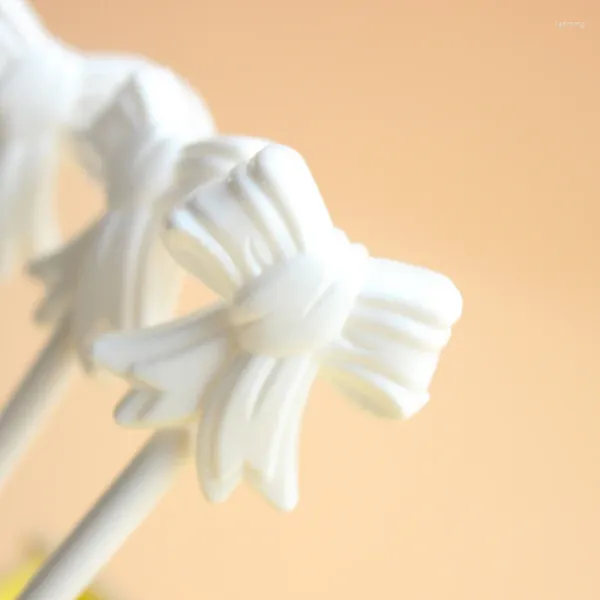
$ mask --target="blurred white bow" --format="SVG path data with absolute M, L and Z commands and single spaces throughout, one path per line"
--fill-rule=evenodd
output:
M 22 0 L 0 0 L 0 274 L 9 275 L 16 264 L 55 246 L 58 241 L 58 229 L 49 199 L 53 193 L 55 175 L 58 168 L 59 154 L 58 150 L 64 129 L 77 102 L 81 75 L 81 59 L 65 48 L 45 30 L 31 9 Z
M 200 182 L 225 174 L 237 163 L 250 157 L 266 144 L 262 141 L 222 136 L 210 137 L 214 132 L 213 121 L 203 104 L 181 87 L 178 77 L 166 68 L 137 71 L 123 86 L 109 106 L 86 133 L 85 142 L 89 152 L 88 156 L 105 185 L 108 211 L 79 236 L 60 251 L 32 263 L 29 271 L 47 285 L 47 294 L 36 312 L 38 322 L 68 323 L 71 336 L 87 368 L 94 367 L 89 355 L 90 344 L 98 333 L 107 329 L 124 330 L 157 324 L 170 317 L 174 312 L 181 281 L 181 268 L 163 248 L 159 235 L 172 195 L 185 187 L 188 169 L 201 174 Z
M 97 363 L 128 378 L 136 388 L 116 407 L 116 420 L 126 426 L 165 427 L 200 419 L 197 444 L 197 467 L 203 491 L 210 501 L 224 501 L 244 477 L 280 510 L 291 510 L 298 500 L 297 471 L 298 440 L 301 418 L 312 382 L 319 371 L 352 400 L 381 417 L 401 418 L 413 415 L 428 401 L 428 389 L 441 353 L 462 310 L 462 297 L 450 279 L 425 269 L 383 259 L 370 258 L 365 248 L 351 243 L 334 227 L 312 176 L 302 157 L 289 148 L 271 144 L 246 163 L 237 166 L 227 177 L 200 187 L 172 212 L 166 237 L 171 252 L 205 283 L 224 298 L 214 307 L 181 320 L 138 332 L 106 334 L 93 345 Z
M 77 162 L 88 174 L 104 183 L 105 176 L 94 137 L 90 139 L 89 130 L 114 103 L 117 96 L 133 75 L 138 74 L 145 82 L 153 78 L 157 81 L 169 79 L 166 91 L 159 90 L 159 98 L 170 92 L 178 95 L 178 108 L 187 103 L 186 115 L 194 107 L 197 122 L 190 122 L 189 141 L 194 132 L 198 133 L 198 119 L 202 120 L 199 139 L 213 133 L 214 125 L 204 101 L 182 78 L 159 65 L 140 57 L 106 53 L 85 53 L 69 46 L 48 32 L 25 0 L 0 0 L 0 276 L 10 276 L 14 268 L 56 249 L 60 241 L 59 229 L 53 203 L 56 179 L 62 149 L 66 145 Z M 118 156 L 123 157 L 125 151 L 122 147 Z

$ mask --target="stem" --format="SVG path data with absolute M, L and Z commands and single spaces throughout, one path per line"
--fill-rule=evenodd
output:
M 17 600 L 75 600 L 90 584 L 99 572 L 133 532 L 152 511 L 169 488 L 180 466 L 190 456 L 190 437 L 188 429 L 170 429 L 156 432 L 147 443 L 44 565 Z
M 76 357 L 71 342 L 68 326 L 60 323 L 56 328 L 49 341 L 29 371 L 0 414 L 0 486 L 4 484 L 18 462 L 42 426 L 44 419 L 62 396 L 63 391 L 77 365 Z

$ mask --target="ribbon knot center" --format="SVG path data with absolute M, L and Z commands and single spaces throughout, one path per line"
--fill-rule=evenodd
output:
M 244 286 L 234 298 L 229 313 L 229 321 L 235 333 L 236 340 L 242 349 L 252 354 L 270 356 L 279 358 L 294 355 L 312 353 L 326 346 L 338 337 L 348 318 L 363 284 L 367 253 L 363 246 L 346 243 L 321 254 L 301 254 L 267 269 L 257 278 Z

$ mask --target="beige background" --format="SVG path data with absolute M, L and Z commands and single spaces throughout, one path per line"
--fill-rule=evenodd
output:
M 142 526 L 104 572 L 104 578 L 132 600 L 362 598 L 428 600 L 594 600 L 600 596 L 600 378 L 600 269 L 598 160 L 600 133 L 600 5 L 591 1 L 475 3 L 407 2 L 396 0 L 39 0 L 36 4 L 50 26 L 69 41 L 87 49 L 117 49 L 145 53 L 185 74 L 208 99 L 223 131 L 267 136 L 300 149 L 311 165 L 336 222 L 378 254 L 427 265 L 451 275 L 464 294 L 465 312 L 434 381 L 432 404 L 410 423 L 385 423 L 366 417 L 320 384 L 313 394 L 303 432 L 300 508 L 290 516 L 276 513 L 245 488 L 223 507 L 212 507 L 202 499 L 191 468 L 149 521 Z M 81 380 L 0 498 L 0 567 L 16 559 L 22 541 L 38 534 L 60 540 L 144 440 L 143 433 L 117 430 L 110 412 L 119 392 Z M 2 345 L 0 395 L 6 397 L 44 339 L 27 321 L 40 290 L 21 278 L 0 289 Z M 66 171 L 62 200 L 67 231 L 73 231 L 99 207 L 99 199 L 73 170 Z M 203 302 L 204 293 L 191 285 L 183 301 L 187 310 Z M 558 28 L 557 21 L 584 20 L 585 28 Z

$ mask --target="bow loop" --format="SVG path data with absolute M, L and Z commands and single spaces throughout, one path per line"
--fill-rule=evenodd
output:
M 269 143 L 264 139 L 241 136 L 217 135 L 208 139 L 204 139 L 186 146 L 182 151 L 177 167 L 172 188 L 173 194 L 179 200 L 186 197 L 208 182 L 223 178 L 237 165 L 249 160 Z
M 460 316 L 462 305 L 461 295 L 451 281 L 442 275 L 422 268 L 382 259 L 369 259 L 364 286 L 340 336 L 323 355 L 323 373 L 350 399 L 379 416 L 394 418 L 408 418 L 420 410 L 429 399 L 428 389 L 438 364 L 440 354 L 450 338 L 451 328 Z
M 4 59 L 5 63 L 0 72 L 0 111 L 3 116 L 3 128 L 25 139 L 33 141 L 42 134 L 59 133 L 68 125 L 70 115 L 76 103 L 81 86 L 82 74 L 82 61 L 79 55 L 64 48 L 49 37 L 41 47 L 18 52 L 13 56 L 1 45 L 7 41 L 0 29 L 0 60 Z M 51 90 L 51 94 L 40 93 L 40 90 Z M 4 115 L 11 116 L 7 120 Z
M 12 58 L 18 58 L 35 50 L 45 50 L 53 41 L 41 20 L 31 7 L 25 1 L 19 0 L 6 1 L 0 2 L 0 70 L 4 65 L 5 61 Z
M 177 260 L 183 254 L 187 255 L 186 265 L 207 285 L 224 298 L 231 299 L 240 288 L 254 280 L 265 270 L 301 254 L 315 253 L 324 256 L 334 236 L 332 223 L 319 191 L 304 160 L 294 150 L 276 145 L 269 145 L 256 154 L 251 160 L 234 168 L 228 177 L 199 188 L 187 198 L 170 216 L 165 239 Z
M 150 196 L 155 197 L 165 192 L 172 181 L 174 164 L 182 147 L 198 137 L 212 134 L 214 129 L 212 118 L 199 98 L 190 96 L 191 92 L 180 78 L 170 70 L 152 65 L 147 65 L 133 73 L 124 82 L 111 101 L 96 117 L 89 129 L 81 134 L 81 139 L 88 147 L 88 161 L 95 154 L 95 162 L 107 186 L 108 201 L 111 208 L 117 207 L 126 202 L 139 202 Z

